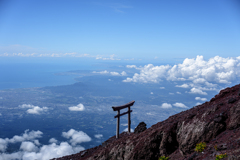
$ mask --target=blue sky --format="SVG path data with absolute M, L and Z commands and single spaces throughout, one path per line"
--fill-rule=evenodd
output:
M 202 55 L 206 58 L 210 58 L 217 55 L 223 57 L 236 57 L 240 55 L 240 2 L 236 0 L 203 0 L 199 1 L 187 0 L 180 1 L 176 0 L 167 1 L 161 0 L 144 1 L 114 0 L 90 0 L 86 1 L 68 0 L 20 0 L 2 0 L 0 3 L 0 55 L 5 56 L 22 56 L 26 55 L 35 56 L 46 56 L 54 54 L 58 56 L 69 55 L 79 55 L 79 57 L 85 57 L 100 58 L 105 57 L 119 59 L 130 58 L 151 59 L 163 57 L 168 58 L 194 58 L 198 55 Z

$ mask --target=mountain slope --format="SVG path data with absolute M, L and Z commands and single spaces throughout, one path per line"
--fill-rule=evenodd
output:
M 96 159 L 101 160 L 115 160 L 117 159 L 122 160 L 157 159 L 159 157 L 164 155 L 170 157 L 170 159 L 188 160 L 195 159 L 204 159 L 208 160 L 215 159 L 217 155 L 227 153 L 229 159 L 240 159 L 240 95 L 239 91 L 240 85 L 237 85 L 231 88 L 227 88 L 223 90 L 208 102 L 177 114 L 170 117 L 166 120 L 158 123 L 152 126 L 146 130 L 138 134 L 130 133 L 131 134 L 125 133 L 120 134 L 120 138 L 116 140 L 115 136 L 106 141 L 100 146 L 83 151 L 77 154 L 58 158 L 58 160 L 73 160 L 77 159 L 84 160 L 92 160 Z M 206 142 L 207 146 L 203 152 L 197 152 L 193 150 L 199 142 Z

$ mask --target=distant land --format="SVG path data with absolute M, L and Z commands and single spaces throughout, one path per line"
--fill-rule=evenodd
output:
M 166 119 L 170 116 L 199 105 L 209 100 L 222 89 L 238 83 L 240 66 L 239 57 L 235 58 L 230 58 L 214 57 L 206 61 L 201 55 L 193 59 L 186 59 L 181 63 L 175 65 L 165 64 L 158 64 L 126 62 L 102 62 L 82 64 L 66 62 L 56 65 L 50 62 L 32 63 L 34 62 L 21 63 L 5 62 L 0 64 L 6 68 L 0 70 L 4 78 L 0 80 L 0 158 L 8 160 L 13 159 L 19 159 L 30 160 L 38 155 L 38 159 L 49 159 L 77 153 L 82 150 L 91 148 L 99 145 L 116 134 L 116 120 L 114 117 L 116 114 L 111 107 L 125 104 L 135 99 L 135 104 L 131 107 L 133 111 L 131 115 L 132 124 L 130 129 L 134 129 L 139 123 L 143 121 L 147 124 L 147 128 Z M 127 127 L 127 116 L 122 116 L 120 122 L 120 132 L 123 132 Z

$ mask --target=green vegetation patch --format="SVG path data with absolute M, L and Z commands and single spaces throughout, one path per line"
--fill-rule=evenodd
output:
M 205 142 L 201 142 L 197 144 L 195 150 L 197 152 L 202 152 L 206 147 L 206 143 Z
M 216 159 L 214 160 L 220 160 L 227 157 L 227 156 L 226 152 L 225 154 L 216 155 Z
M 161 158 L 160 156 L 158 160 L 168 160 L 169 158 L 170 157 L 161 156 Z

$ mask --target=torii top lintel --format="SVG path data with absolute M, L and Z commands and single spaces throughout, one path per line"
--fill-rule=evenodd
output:
M 120 106 L 116 106 L 114 107 L 113 105 L 112 109 L 113 107 L 113 111 L 117 111 L 131 106 L 136 102 L 134 101 L 132 101 L 124 105 Z

